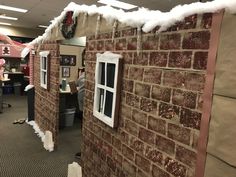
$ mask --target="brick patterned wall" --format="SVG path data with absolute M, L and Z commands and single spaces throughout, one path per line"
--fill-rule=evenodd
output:
M 32 52 L 30 52 L 29 59 L 29 78 L 30 76 L 29 80 L 29 84 L 33 85 L 34 81 L 33 82 L 34 76 L 34 61 L 35 55 L 32 54 Z
M 202 96 L 205 80 L 206 68 L 209 46 L 209 41 L 211 33 L 211 26 L 212 14 L 205 14 L 203 15 L 194 15 L 186 18 L 184 22 L 179 23 L 173 26 L 166 31 L 157 35 L 154 31 L 148 34 L 142 34 L 142 55 L 138 57 L 136 52 L 137 44 L 136 29 L 126 29 L 117 32 L 114 43 L 111 39 L 111 33 L 100 34 L 96 40 L 94 36 L 87 37 L 86 64 L 86 88 L 84 108 L 83 141 L 82 151 L 83 169 L 84 177 L 194 177 L 197 150 L 196 150 L 199 133 L 202 110 Z M 92 113 L 93 106 L 94 86 L 94 75 L 96 60 L 96 53 L 101 53 L 107 50 L 122 54 L 124 62 L 123 68 L 122 89 L 120 106 L 119 125 L 117 129 L 112 129 L 94 117 Z
M 60 65 L 59 54 L 59 45 L 56 41 L 52 41 L 50 42 L 43 42 L 45 43 L 38 47 L 40 47 L 40 51 L 38 51 L 37 50 L 37 55 L 35 56 L 34 63 L 34 74 L 35 96 L 35 120 L 36 122 L 39 126 L 42 131 L 44 131 L 48 130 L 52 132 L 55 144 L 57 145 L 58 140 L 57 138 L 58 134 L 59 106 L 59 69 Z M 44 89 L 40 85 L 40 65 L 39 52 L 44 51 L 49 49 L 50 53 L 50 58 L 49 56 L 50 65 L 49 63 L 50 69 L 49 75 L 50 77 L 50 81 L 49 90 Z

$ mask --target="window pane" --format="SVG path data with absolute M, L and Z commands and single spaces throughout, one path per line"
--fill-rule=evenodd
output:
M 46 57 L 43 57 L 43 69 L 47 70 L 46 69 Z
M 98 101 L 99 99 L 98 106 L 98 112 L 102 112 L 104 104 L 103 101 L 104 103 L 104 90 L 102 89 L 98 89 Z
M 115 64 L 108 63 L 107 66 L 107 86 L 113 88 L 114 88 L 114 83 L 115 69 Z
M 106 91 L 106 96 L 105 105 L 104 114 L 109 117 L 111 118 L 112 114 L 112 108 L 113 104 L 112 106 L 113 100 L 113 93 L 108 91 Z
M 46 76 L 46 72 L 43 72 L 43 84 L 46 84 L 46 78 L 47 80 Z
M 98 82 L 99 84 L 104 85 L 105 85 L 105 63 L 101 62 L 100 64 L 99 62 L 99 68 L 100 74 L 101 74 L 99 79 Z

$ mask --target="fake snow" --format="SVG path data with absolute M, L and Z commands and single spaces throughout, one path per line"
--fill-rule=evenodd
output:
M 41 138 L 41 140 L 44 144 L 44 148 L 50 152 L 54 150 L 54 145 L 52 141 L 50 141 L 52 134 L 51 136 L 51 132 L 47 131 L 46 131 L 45 135 L 44 132 L 41 131 L 39 127 L 35 121 L 30 121 L 26 120 L 26 123 L 32 126 L 35 131 L 35 132 L 37 135 L 37 136 Z
M 177 22 L 184 20 L 185 17 L 195 14 L 209 13 L 213 13 L 223 9 L 232 13 L 236 13 L 236 0 L 213 0 L 215 1 L 202 3 L 200 2 L 184 5 L 179 5 L 175 7 L 169 12 L 163 12 L 156 10 L 149 10 L 145 8 L 140 8 L 139 10 L 130 12 L 124 12 L 122 9 L 118 10 L 108 6 L 97 7 L 96 5 L 89 6 L 85 5 L 79 5 L 72 2 L 68 5 L 60 15 L 53 20 L 51 25 L 46 29 L 44 34 L 32 41 L 29 45 L 39 44 L 46 40 L 50 39 L 51 35 L 52 28 L 60 28 L 61 23 L 64 18 L 67 11 L 73 11 L 73 19 L 81 13 L 86 13 L 90 16 L 95 14 L 99 14 L 108 21 L 107 22 L 112 24 L 116 20 L 131 27 L 142 27 L 142 31 L 147 33 L 154 29 L 156 26 L 160 26 L 158 32 L 164 31 L 169 27 L 173 25 Z

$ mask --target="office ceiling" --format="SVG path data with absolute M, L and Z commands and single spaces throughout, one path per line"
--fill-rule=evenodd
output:
M 2 5 L 6 5 L 21 8 L 28 9 L 28 13 L 22 13 L 10 11 L 8 11 L 0 9 L 0 14 L 5 14 L 8 16 L 17 17 L 18 19 L 17 21 L 7 20 L 0 19 L 0 22 L 11 23 L 13 27 L 14 26 L 18 26 L 28 28 L 37 28 L 39 24 L 44 25 L 49 25 L 51 20 L 58 16 L 64 8 L 65 7 L 72 1 L 70 0 L 0 0 L 0 4 Z M 200 0 L 121 0 L 124 2 L 130 3 L 136 5 L 140 7 L 145 7 L 154 10 L 168 11 L 175 6 L 179 4 L 186 4 L 194 2 L 198 2 Z M 101 4 L 95 3 L 98 1 L 94 0 L 71 0 L 74 2 L 78 4 L 84 4 L 89 5 L 96 4 L 97 6 L 101 6 Z M 206 0 L 201 0 L 204 1 L 208 1 Z

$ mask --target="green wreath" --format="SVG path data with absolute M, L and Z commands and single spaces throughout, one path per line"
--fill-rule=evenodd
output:
M 65 39 L 70 39 L 74 37 L 76 28 L 77 26 L 77 16 L 73 21 L 72 15 L 73 17 L 73 11 L 68 11 L 66 14 L 66 15 L 62 23 L 61 30 L 62 34 Z

